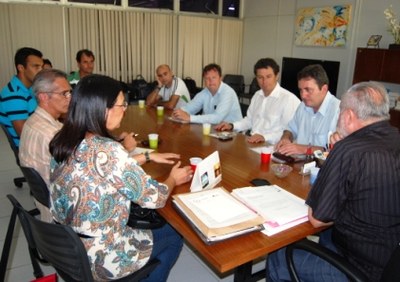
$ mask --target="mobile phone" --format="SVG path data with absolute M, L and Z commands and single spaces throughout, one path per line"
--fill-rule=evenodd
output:
M 260 186 L 271 185 L 271 184 L 268 180 L 259 178 L 256 178 L 254 179 L 249 182 L 255 186 Z
M 274 152 L 273 154 L 273 158 L 274 157 L 280 160 L 284 161 L 288 163 L 294 163 L 295 161 L 295 159 L 293 157 L 282 154 L 278 152 Z

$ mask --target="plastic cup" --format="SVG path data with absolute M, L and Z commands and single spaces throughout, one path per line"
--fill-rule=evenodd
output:
M 164 112 L 164 107 L 162 106 L 157 106 L 157 116 L 163 116 Z
M 145 106 L 145 101 L 143 100 L 139 100 L 138 102 L 139 108 L 143 109 Z
M 152 149 L 157 149 L 158 147 L 158 134 L 152 133 L 154 134 L 150 134 L 148 135 L 149 143 L 149 147 Z
M 203 135 L 209 135 L 211 131 L 211 124 L 209 123 L 203 123 Z
M 261 155 L 261 163 L 266 164 L 270 162 L 271 158 L 271 153 L 272 153 L 271 149 L 264 148 L 263 150 L 262 148 Z
M 313 185 L 318 175 L 320 168 L 316 167 L 312 167 L 311 169 L 310 167 L 310 184 Z
M 190 165 L 193 172 L 195 172 L 198 162 L 199 164 L 202 160 L 202 158 L 197 157 L 193 157 L 189 159 L 190 161 Z

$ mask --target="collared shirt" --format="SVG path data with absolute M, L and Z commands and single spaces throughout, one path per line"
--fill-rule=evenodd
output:
M 263 136 L 265 140 L 271 144 L 275 144 L 280 138 L 289 121 L 291 120 L 300 102 L 298 98 L 292 93 L 283 88 L 278 83 L 270 94 L 271 95 L 265 96 L 262 90 L 257 91 L 254 95 L 248 108 L 246 117 L 239 121 L 233 123 L 235 131 L 242 131 L 251 129 L 251 134 L 259 134 Z
M 33 113 L 37 106 L 37 101 L 31 89 L 32 88 L 27 88 L 17 76 L 14 76 L 8 84 L 4 87 L 0 93 L 0 123 L 5 125 L 9 133 L 12 137 L 17 147 L 19 146 L 20 138 L 14 128 L 12 122 L 19 120 L 26 120 Z
M 382 121 L 367 126 L 351 134 L 343 140 L 336 143 L 320 171 L 307 200 L 307 204 L 312 208 L 314 218 L 324 222 L 334 222 L 333 241 L 343 255 L 367 274 L 371 281 L 379 281 L 383 268 L 400 240 L 400 134 L 397 128 L 391 127 L 388 121 Z
M 190 114 L 190 122 L 195 123 L 206 123 L 217 124 L 223 121 L 232 123 L 241 119 L 242 117 L 239 101 L 235 91 L 228 85 L 222 82 L 216 94 L 214 96 L 206 87 L 200 92 L 186 105 L 181 109 Z M 202 115 L 194 115 L 201 111 L 202 111 Z
M 337 122 L 339 115 L 339 110 L 340 101 L 328 91 L 318 111 L 315 114 L 313 108 L 306 106 L 303 101 L 297 109 L 293 118 L 289 123 L 286 129 L 291 132 L 296 143 L 305 145 L 310 144 L 316 146 L 326 147 L 329 132 L 333 132 L 336 130 Z
M 179 99 L 175 107 L 176 109 L 180 108 L 188 103 L 191 99 L 190 94 L 186 86 L 186 85 L 182 79 L 178 77 L 174 77 L 172 83 L 171 87 L 167 88 L 168 87 L 164 86 L 160 89 L 159 94 L 164 102 L 169 101 L 172 95 L 178 95 Z
M 33 168 L 40 174 L 47 185 L 49 185 L 50 165 L 51 156 L 49 150 L 49 144 L 56 133 L 60 130 L 63 125 L 62 123 L 52 117 L 49 113 L 39 106 L 31 116 L 25 122 L 21 136 L 19 152 L 19 157 L 21 165 Z
M 50 114 L 39 106 L 31 116 L 26 121 L 23 128 L 20 141 L 19 156 L 21 166 L 24 166 L 34 168 L 41 176 L 49 187 L 50 169 L 50 164 L 51 156 L 49 150 L 49 144 L 56 133 L 60 130 L 63 125 L 59 121 L 54 119 Z M 52 217 L 48 208 L 36 201 L 35 204 L 41 212 L 41 218 L 43 221 L 52 222 Z

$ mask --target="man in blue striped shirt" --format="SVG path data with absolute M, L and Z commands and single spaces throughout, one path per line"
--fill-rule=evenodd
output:
M 37 106 L 37 102 L 31 88 L 32 83 L 35 76 L 43 67 L 42 53 L 34 48 L 25 47 L 18 50 L 15 55 L 15 65 L 17 73 L 11 80 L 2 90 L 0 93 L 0 123 L 5 125 L 8 131 L 17 147 L 19 146 L 19 140 L 25 120 L 34 112 Z
M 310 223 L 315 227 L 330 226 L 333 227 L 320 235 L 320 244 L 340 254 L 368 277 L 368 281 L 380 281 L 383 270 L 399 243 L 400 237 L 400 141 L 400 131 L 389 124 L 389 99 L 385 89 L 382 85 L 372 82 L 363 82 L 353 86 L 342 96 L 335 144 L 326 161 L 322 167 L 306 201 L 309 208 Z M 347 281 L 346 277 L 335 268 L 318 257 L 302 251 L 295 251 L 294 261 L 301 281 Z M 268 256 L 268 274 L 271 281 L 290 280 L 286 265 L 284 248 Z M 399 281 L 392 277 L 393 281 Z

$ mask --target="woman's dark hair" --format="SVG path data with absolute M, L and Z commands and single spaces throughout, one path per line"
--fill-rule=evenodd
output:
M 106 127 L 107 108 L 112 108 L 116 100 L 118 95 L 122 90 L 121 83 L 109 77 L 101 75 L 89 75 L 81 79 L 75 88 L 73 92 L 68 111 L 67 117 L 62 128 L 54 137 L 50 143 L 50 152 L 57 162 L 64 162 L 73 154 L 76 148 L 81 142 L 85 138 L 85 134 L 89 132 L 101 136 L 112 138 Z

